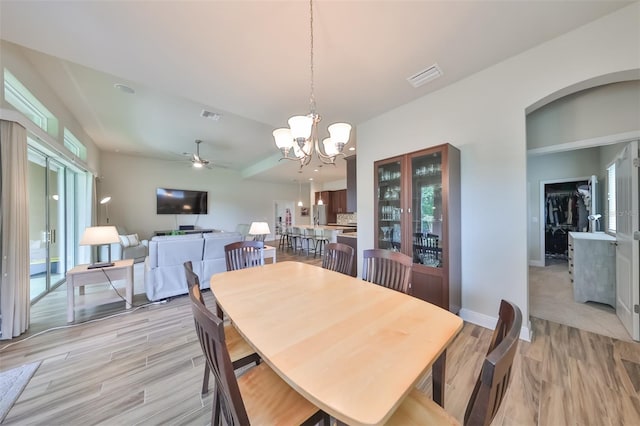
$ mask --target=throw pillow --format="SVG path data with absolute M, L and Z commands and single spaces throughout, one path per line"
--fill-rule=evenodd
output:
M 140 244 L 138 234 L 131 234 L 129 235 L 120 235 L 119 237 L 123 248 L 131 247 L 132 246 L 136 246 Z
M 130 246 L 136 246 L 140 244 L 138 234 L 133 234 L 126 236 L 128 237 Z
M 129 240 L 127 235 L 121 235 L 119 236 L 121 243 L 122 247 L 125 248 L 129 247 L 130 245 Z

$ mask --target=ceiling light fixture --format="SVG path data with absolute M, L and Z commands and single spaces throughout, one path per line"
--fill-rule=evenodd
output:
M 318 132 L 318 124 L 321 118 L 316 111 L 316 105 L 314 93 L 314 65 L 313 10 L 313 0 L 310 1 L 310 114 L 303 116 L 293 116 L 288 120 L 289 128 L 280 128 L 273 131 L 276 146 L 282 151 L 282 159 L 300 161 L 300 168 L 309 164 L 315 153 L 324 164 L 335 164 L 335 160 L 338 155 L 344 155 L 342 152 L 350 137 L 351 125 L 347 123 L 334 123 L 328 127 L 330 137 L 324 139 L 320 148 Z M 292 157 L 288 154 L 293 150 Z
M 299 197 L 298 206 L 301 207 L 303 206 L 303 202 L 301 196 L 301 181 L 298 181 L 299 185 Z
M 113 86 L 117 89 L 125 93 L 130 94 L 135 94 L 135 90 L 132 88 L 123 84 L 117 83 Z

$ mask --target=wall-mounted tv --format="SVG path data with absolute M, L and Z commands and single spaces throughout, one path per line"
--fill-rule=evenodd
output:
M 208 206 L 208 192 L 202 191 L 163 188 L 157 188 L 156 194 L 157 206 L 157 214 L 207 214 Z

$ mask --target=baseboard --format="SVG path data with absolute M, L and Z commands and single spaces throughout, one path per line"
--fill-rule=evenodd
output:
M 529 260 L 528 264 L 530 265 L 528 266 L 540 267 L 544 267 L 546 266 L 544 261 L 536 260 Z
M 494 330 L 497 323 L 498 318 L 490 316 L 463 308 L 459 311 L 459 315 L 464 321 L 472 323 L 491 330 Z M 531 342 L 531 335 L 530 320 L 523 318 L 523 324 L 520 331 L 520 339 Z

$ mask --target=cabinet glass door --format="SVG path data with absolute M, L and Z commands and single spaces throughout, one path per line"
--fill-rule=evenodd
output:
M 400 252 L 402 235 L 401 228 L 401 219 L 402 215 L 401 202 L 402 198 L 401 195 L 401 160 L 399 160 L 379 165 L 377 171 L 377 225 L 378 223 L 377 247 L 383 249 L 388 249 Z
M 442 200 L 442 152 L 434 153 L 411 158 L 411 229 L 413 241 L 413 262 L 428 266 L 442 268 L 442 225 L 443 221 Z

